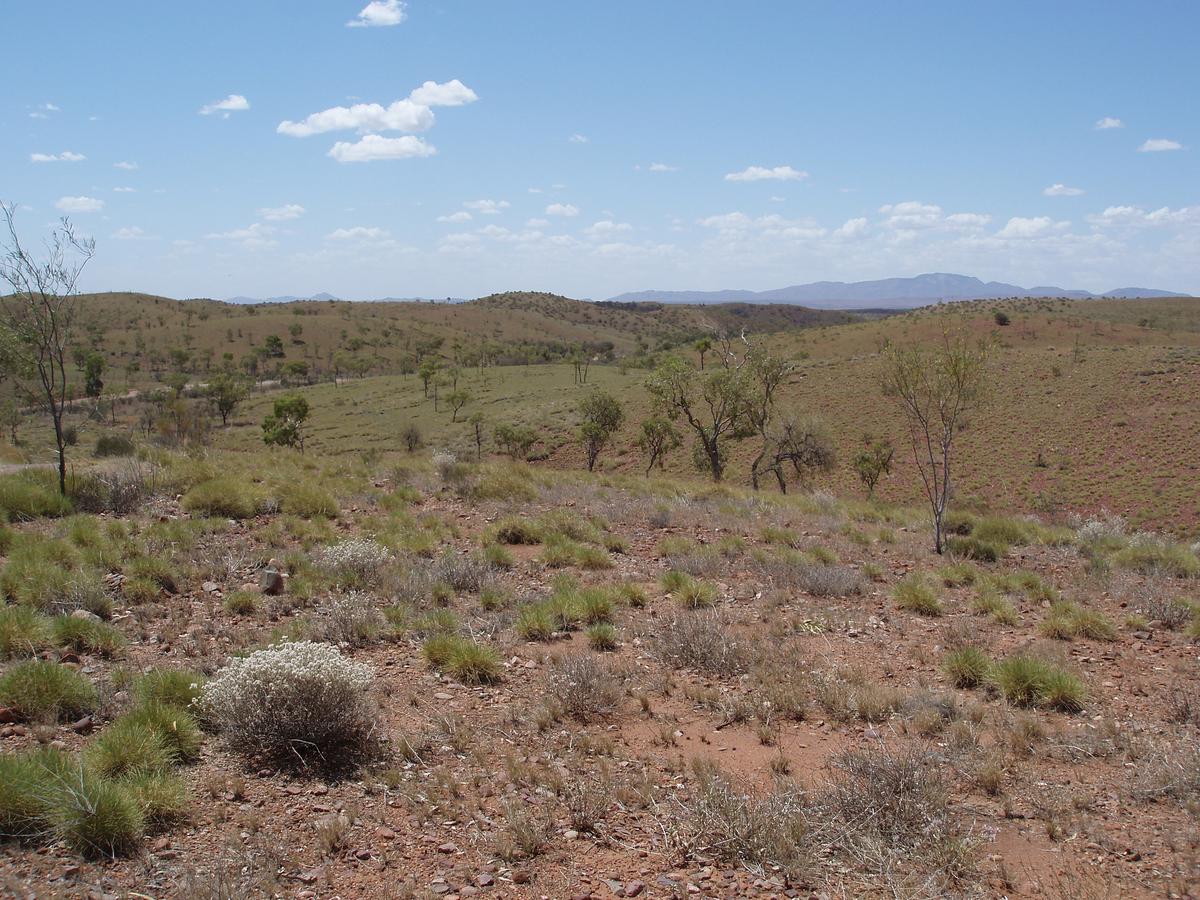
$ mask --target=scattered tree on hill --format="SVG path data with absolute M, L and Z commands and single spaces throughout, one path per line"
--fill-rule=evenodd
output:
M 705 370 L 705 355 L 713 349 L 713 341 L 709 338 L 705 337 L 697 340 L 693 346 L 699 355 L 700 365 L 701 372 Z
M 1010 317 L 1004 311 L 996 311 L 994 315 L 994 320 L 997 326 L 1003 326 L 1001 327 L 1010 325 Z
M 436 360 L 429 359 L 421 363 L 418 370 L 418 374 L 423 384 L 423 389 L 424 397 L 428 399 L 430 384 L 436 376 L 438 372 L 439 366 Z
M 401 431 L 401 438 L 406 450 L 410 453 L 414 452 L 423 446 L 423 441 L 421 433 L 418 427 L 415 423 L 410 423 Z
M 769 442 L 770 451 L 762 473 L 774 473 L 781 492 L 786 494 L 789 472 L 803 488 L 810 487 L 812 478 L 816 473 L 832 471 L 836 463 L 836 448 L 831 436 L 820 420 L 810 417 L 800 420 L 786 419 L 771 427 Z
M 777 457 L 782 450 L 774 426 L 776 394 L 792 370 L 791 363 L 750 346 L 744 360 L 743 370 L 746 381 L 744 407 L 745 424 L 760 436 L 761 446 L 751 464 L 751 482 L 754 489 L 759 489 L 761 474 L 772 470 L 779 478 L 779 463 Z
M 621 404 L 613 395 L 601 390 L 594 390 L 581 400 L 578 406 L 581 422 L 579 436 L 585 450 L 588 471 L 593 471 L 599 454 L 620 427 L 625 416 Z
M 263 346 L 267 356 L 274 358 L 281 358 L 285 356 L 285 350 L 282 340 L 278 335 L 270 334 L 265 337 Z
M 656 464 L 663 470 L 666 454 L 680 445 L 680 438 L 670 420 L 660 417 L 653 417 L 642 422 L 641 431 L 637 440 L 637 447 L 648 456 L 647 477 Z
M 222 372 L 210 380 L 206 389 L 206 395 L 221 417 L 223 426 L 227 426 L 229 418 L 240 404 L 244 401 L 248 394 L 248 386 L 243 379 L 231 373 Z
M 864 445 L 853 459 L 852 465 L 867 491 L 868 500 L 873 498 L 877 485 L 884 475 L 890 473 L 894 452 L 892 442 L 886 439 L 877 440 L 868 435 L 864 437 Z
M 63 420 L 68 394 L 66 355 L 78 306 L 77 285 L 81 273 L 94 254 L 94 240 L 77 237 L 69 220 L 65 218 L 53 229 L 46 243 L 46 255 L 37 260 L 21 244 L 15 224 L 15 205 L 0 204 L 8 235 L 0 247 L 0 276 L 12 291 L 0 299 L 0 322 L 12 339 L 12 366 L 35 383 L 30 392 L 51 417 L 56 440 L 60 493 L 66 494 L 66 444 Z
M 570 358 L 573 366 L 575 383 L 578 385 L 586 384 L 591 360 L 591 356 L 584 347 L 578 347 L 571 352 Z
M 672 420 L 682 417 L 696 435 L 696 459 L 715 481 L 721 481 L 727 462 L 726 444 L 729 438 L 733 437 L 743 416 L 747 395 L 747 381 L 740 369 L 732 363 L 707 374 L 700 373 L 677 356 L 670 356 L 660 363 L 646 384 L 660 411 Z
M 273 406 L 273 413 L 264 418 L 262 425 L 264 444 L 292 447 L 304 452 L 305 434 L 305 425 L 310 413 L 309 404 L 302 395 L 290 395 L 275 399 Z
M 884 351 L 885 363 L 882 385 L 885 395 L 896 398 L 902 408 L 909 430 L 915 461 L 933 514 L 936 552 L 943 553 L 943 517 L 952 492 L 952 449 L 955 436 L 966 425 L 966 419 L 984 400 L 988 348 L 984 345 L 974 343 L 966 333 L 945 331 L 939 342 L 931 346 L 916 344 L 904 347 L 889 345 Z
M 472 425 L 477 454 L 477 461 L 481 460 L 482 456 L 482 452 L 485 418 L 481 412 L 475 412 L 470 417 L 468 421 Z
M 445 400 L 452 410 L 452 422 L 457 422 L 457 414 L 467 403 L 471 402 L 473 398 L 469 391 L 464 389 L 460 390 L 457 389 L 446 395 Z
M 102 392 L 104 383 L 102 378 L 106 365 L 106 361 L 102 354 L 92 351 L 86 354 L 83 367 L 84 373 L 84 390 L 86 397 L 94 399 L 99 398 Z
M 495 427 L 493 437 L 496 443 L 501 450 L 515 460 L 527 458 L 530 450 L 539 439 L 537 432 L 528 426 L 501 424 Z

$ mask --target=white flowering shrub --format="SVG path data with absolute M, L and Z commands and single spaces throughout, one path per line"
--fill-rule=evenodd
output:
M 354 538 L 324 548 L 317 552 L 315 562 L 321 569 L 335 577 L 339 583 L 348 586 L 371 586 L 377 584 L 382 571 L 393 559 L 392 553 L 382 544 L 367 538 Z
M 326 768 L 339 768 L 366 749 L 373 722 L 365 694 L 374 674 L 369 667 L 351 661 L 329 644 L 304 641 L 273 646 L 232 661 L 203 687 L 197 702 L 207 717 L 224 733 L 231 746 L 242 752 L 285 762 L 315 763 Z
M 1098 515 L 1089 518 L 1077 526 L 1077 535 L 1080 545 L 1090 545 L 1119 542 L 1126 532 L 1126 523 L 1123 517 L 1103 511 Z
M 352 647 L 362 647 L 373 641 L 379 634 L 384 624 L 384 617 L 377 608 L 371 595 L 360 591 L 352 590 L 334 597 L 326 612 L 324 635 L 326 639 L 334 643 L 348 645 Z

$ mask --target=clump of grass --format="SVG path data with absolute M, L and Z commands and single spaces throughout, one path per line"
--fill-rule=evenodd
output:
M 164 740 L 159 731 L 144 722 L 124 717 L 110 725 L 91 741 L 83 755 L 89 770 L 104 777 L 113 778 L 165 771 L 175 762 L 175 756 Z
M 942 667 L 954 686 L 960 688 L 974 688 L 986 682 L 991 666 L 991 661 L 983 651 L 974 646 L 964 646 L 951 651 L 944 658 Z
M 973 611 L 979 615 L 989 615 L 997 624 L 1012 625 L 1017 624 L 1019 618 L 1016 610 L 1012 603 L 989 585 L 980 589 L 972 604 Z
M 198 758 L 203 736 L 194 716 L 187 708 L 160 702 L 151 701 L 141 703 L 112 724 L 128 723 L 128 727 L 141 726 L 154 732 L 158 735 L 169 752 L 173 763 L 192 762 Z
M 618 644 L 618 634 L 615 626 L 608 622 L 599 622 L 586 629 L 585 634 L 591 648 L 598 651 L 612 651 L 616 649 Z
M 638 609 L 643 608 L 649 603 L 649 599 L 644 589 L 638 585 L 626 582 L 618 585 L 615 590 L 616 599 L 632 608 Z
M 555 623 L 549 609 L 545 603 L 530 603 L 524 605 L 518 610 L 514 627 L 516 632 L 522 639 L 530 641 L 549 641 L 555 632 Z
M 246 590 L 237 590 L 227 594 L 222 603 L 223 610 L 236 615 L 251 615 L 256 611 L 259 596 L 257 592 Z
M 700 609 L 713 606 L 718 598 L 715 586 L 708 582 L 696 579 L 684 572 L 676 570 L 670 570 L 662 576 L 661 583 L 665 591 L 670 594 L 685 607 L 692 609 Z
M 511 551 L 501 544 L 489 544 L 483 548 L 483 559 L 489 565 L 497 569 L 508 570 L 513 569 L 517 561 Z
M 1057 601 L 1051 605 L 1049 612 L 1040 627 L 1041 633 L 1047 637 L 1063 640 L 1070 640 L 1078 636 L 1095 640 L 1112 641 L 1117 637 L 1116 629 L 1108 618 L 1098 611 L 1084 608 L 1071 601 Z
M 81 767 L 62 783 L 49 812 L 49 817 L 56 835 L 76 851 L 88 856 L 116 856 L 131 852 L 141 839 L 145 825 L 145 816 L 135 797 L 123 784 L 103 778 Z
M 542 530 L 537 524 L 519 517 L 508 517 L 497 522 L 487 534 L 486 541 L 512 545 L 535 545 L 542 542 Z
M 427 638 L 422 651 L 430 665 L 449 674 L 457 680 L 467 684 L 490 684 L 500 680 L 501 668 L 499 657 L 493 649 L 460 635 L 438 634 Z
M 72 508 L 69 500 L 61 496 L 55 485 L 27 474 L 19 474 L 0 477 L 0 516 L 10 521 L 31 521 L 39 518 L 64 516 L 69 514 Z
M 200 673 L 188 670 L 159 668 L 150 671 L 138 677 L 133 683 L 132 693 L 135 700 L 139 705 L 158 704 L 186 709 L 199 698 L 206 677 Z
M 61 615 L 53 620 L 51 628 L 54 643 L 61 647 L 67 647 L 80 652 L 93 653 L 110 658 L 120 653 L 126 646 L 126 639 L 116 628 L 103 622 L 71 615 Z
M 603 588 L 593 587 L 580 590 L 574 595 L 573 600 L 577 617 L 584 625 L 592 625 L 611 622 L 615 612 L 615 605 L 611 592 Z
M 934 617 L 942 615 L 943 607 L 937 595 L 924 577 L 916 573 L 911 573 L 896 584 L 893 592 L 899 608 L 925 616 Z
M 49 643 L 51 633 L 49 620 L 30 607 L 23 605 L 0 606 L 0 658 L 5 659 L 31 656 Z
M 1086 698 L 1086 689 L 1077 677 L 1045 660 L 1025 655 L 1015 655 L 1001 661 L 992 667 L 990 679 L 992 684 L 1011 705 L 1025 707 L 1042 706 L 1068 712 L 1077 712 L 1082 709 Z
M 961 587 L 975 584 L 979 576 L 979 570 L 974 566 L 965 562 L 960 562 L 944 566 L 938 570 L 937 576 L 946 587 Z
M 945 545 L 947 550 L 954 555 L 983 562 L 996 562 L 1003 558 L 1008 552 L 1007 546 L 973 536 L 950 535 L 946 540 Z
M 336 519 L 340 514 L 340 507 L 335 497 L 329 492 L 310 481 L 305 480 L 291 482 L 283 487 L 279 495 L 280 510 L 286 514 L 298 516 L 307 519 L 317 518 Z
M 185 818 L 189 802 L 187 789 L 182 779 L 175 775 L 165 772 L 145 772 L 121 780 L 121 785 L 130 795 L 141 811 L 146 822 L 155 826 L 162 826 Z
M 183 496 L 182 505 L 185 510 L 208 516 L 219 516 L 232 519 L 245 519 L 253 517 L 257 513 L 259 495 L 257 489 L 249 482 L 230 476 L 216 478 L 196 484 Z
M 1158 574 L 1190 578 L 1200 577 L 1200 557 L 1187 546 L 1149 535 L 1136 535 L 1126 547 L 1114 553 L 1113 560 L 1118 566 L 1144 574 Z
M 512 603 L 512 597 L 508 590 L 496 585 L 487 585 L 480 592 L 480 606 L 487 611 L 494 611 L 507 608 Z
M 0 678 L 0 705 L 13 707 L 23 719 L 42 721 L 70 721 L 93 711 L 98 706 L 98 695 L 96 689 L 86 677 L 61 664 L 42 660 L 32 660 L 16 664 Z

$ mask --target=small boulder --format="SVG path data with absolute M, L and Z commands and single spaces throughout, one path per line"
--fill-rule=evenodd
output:
M 259 589 L 263 594 L 270 595 L 278 595 L 283 593 L 284 589 L 284 579 L 282 573 L 275 567 L 268 566 L 260 572 L 259 583 Z

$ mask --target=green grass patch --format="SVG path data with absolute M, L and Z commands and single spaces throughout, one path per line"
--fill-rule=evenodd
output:
M 942 664 L 943 670 L 954 686 L 960 688 L 975 688 L 986 682 L 991 666 L 991 661 L 983 651 L 975 647 L 968 646 L 956 649 L 946 654 Z
M 990 682 L 1011 705 L 1023 707 L 1043 707 L 1056 709 L 1066 712 L 1077 712 L 1082 709 L 1086 699 L 1086 690 L 1081 680 L 1050 662 L 1032 656 L 1017 655 L 1007 658 L 994 665 L 991 670 Z
M 893 591 L 893 595 L 900 609 L 935 618 L 943 614 L 943 607 L 936 593 L 926 578 L 917 573 L 910 573 L 897 583 Z

